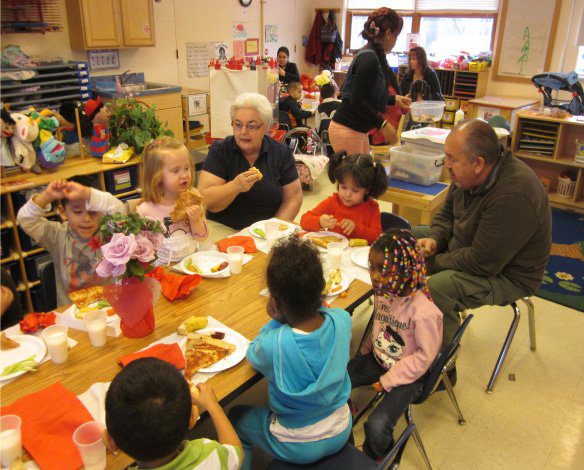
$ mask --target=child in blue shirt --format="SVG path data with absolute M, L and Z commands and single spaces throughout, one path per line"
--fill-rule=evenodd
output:
M 346 368 L 349 358 L 349 348 L 351 336 L 351 321 L 347 311 L 322 307 L 322 293 L 325 283 L 318 251 L 311 243 L 293 236 L 283 240 L 273 248 L 267 270 L 267 282 L 270 294 L 266 312 L 273 319 L 265 325 L 248 349 L 247 360 L 268 379 L 269 407 L 235 406 L 228 415 L 241 439 L 245 454 L 243 469 L 252 469 L 251 454 L 252 446 L 257 446 L 278 459 L 297 464 L 308 464 L 338 452 L 346 443 L 351 432 L 352 420 L 347 402 L 351 386 Z

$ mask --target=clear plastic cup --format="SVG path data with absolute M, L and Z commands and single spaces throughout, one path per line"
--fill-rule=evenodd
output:
M 44 329 L 42 333 L 42 337 L 46 344 L 51 360 L 55 363 L 63 363 L 67 361 L 68 357 L 68 327 L 60 324 L 55 324 Z
M 79 426 L 75 431 L 73 435 L 73 440 L 78 449 L 84 465 L 85 470 L 102 470 L 106 468 L 106 448 L 102 438 L 102 433 L 105 427 L 101 422 L 95 421 L 90 421 Z
M 89 312 L 84 316 L 84 320 L 87 331 L 88 332 L 91 344 L 95 347 L 101 347 L 105 345 L 107 341 L 106 324 L 107 318 L 107 314 L 105 310 L 97 310 L 95 311 Z
M 0 461 L 2 468 L 11 466 L 12 462 L 22 457 L 22 442 L 21 431 L 22 419 L 17 415 L 5 415 L 0 417 Z
M 244 251 L 244 247 L 240 246 L 229 246 L 226 250 L 228 257 L 229 265 L 231 274 L 237 274 L 241 273 L 242 269 Z
M 270 220 L 265 222 L 265 226 L 266 238 L 270 244 L 273 244 L 278 237 L 278 234 L 280 223 L 281 222 L 277 221 Z
M 339 242 L 330 242 L 327 246 L 327 257 L 329 269 L 334 270 L 339 269 L 341 265 L 344 247 L 344 244 Z

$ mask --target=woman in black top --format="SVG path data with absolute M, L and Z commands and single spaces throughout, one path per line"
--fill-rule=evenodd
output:
M 285 83 L 295 82 L 300 82 L 300 74 L 296 64 L 288 61 L 289 55 L 289 51 L 287 47 L 282 46 L 278 49 L 277 53 L 277 57 L 279 68 L 279 76 L 280 82 Z
M 350 153 L 369 153 L 370 149 L 367 133 L 376 128 L 380 130 L 386 141 L 392 142 L 396 139 L 396 128 L 386 121 L 382 115 L 388 105 L 397 105 L 404 109 L 409 109 L 410 99 L 401 95 L 397 78 L 387 62 L 386 55 L 392 50 L 403 27 L 403 20 L 398 13 L 389 8 L 379 8 L 370 15 L 361 34 L 368 42 L 355 56 L 346 77 L 341 94 L 342 102 L 332 120 L 329 130 L 330 141 L 336 152 L 344 150 Z M 390 86 L 396 91 L 395 95 L 388 94 Z
M 429 67 L 425 50 L 421 47 L 415 47 L 410 50 L 408 56 L 409 67 L 400 84 L 400 87 L 403 93 L 409 94 L 412 82 L 416 80 L 423 80 L 428 84 L 430 93 L 429 100 L 436 101 L 444 101 L 438 77 L 435 71 L 430 67 Z

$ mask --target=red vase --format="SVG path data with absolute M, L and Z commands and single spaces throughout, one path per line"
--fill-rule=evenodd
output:
M 153 294 L 151 284 L 153 280 L 148 278 L 142 281 L 134 277 L 122 279 L 120 284 L 104 286 L 104 295 L 106 299 L 113 307 L 121 320 L 121 328 L 124 335 L 131 338 L 138 338 L 146 336 L 154 331 L 155 325 L 155 320 L 153 308 Z

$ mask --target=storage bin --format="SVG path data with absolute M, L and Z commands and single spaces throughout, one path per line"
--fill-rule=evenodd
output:
M 406 145 L 404 146 L 394 147 L 390 149 L 390 177 L 394 179 L 425 186 L 429 186 L 437 182 L 440 177 L 445 156 L 441 151 L 423 150 L 418 146 L 412 146 Z
M 454 122 L 455 114 L 454 112 L 450 111 L 445 111 L 442 117 L 442 121 L 448 123 L 452 123 Z
M 445 110 L 448 111 L 455 111 L 459 109 L 459 99 L 455 98 L 446 98 L 445 101 Z
M 13 234 L 12 229 L 5 229 L 0 231 L 0 246 L 1 244 L 0 253 L 0 259 L 4 259 L 10 255 L 10 251 L 12 243 Z
M 573 181 L 568 178 L 558 177 L 557 190 L 557 195 L 564 198 L 572 198 L 574 195 L 576 185 L 576 181 Z
M 39 274 L 39 268 L 41 264 L 52 261 L 51 256 L 47 253 L 40 253 L 40 254 L 25 258 L 24 261 L 26 272 L 27 278 L 29 282 L 33 282 L 40 279 Z
M 130 191 L 137 187 L 138 181 L 137 166 L 130 166 L 110 171 L 104 173 L 106 191 L 112 194 L 117 194 Z

